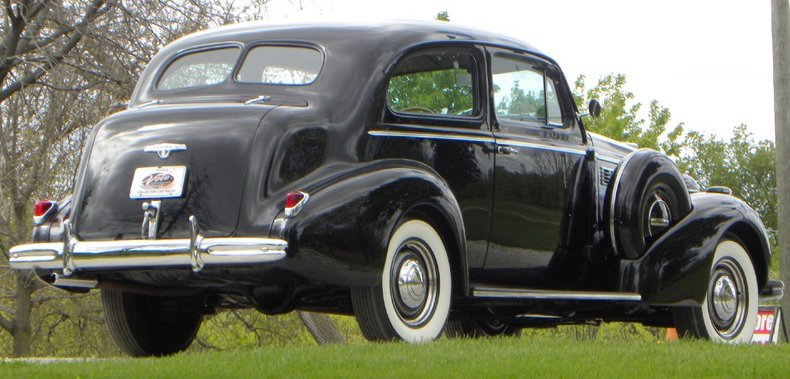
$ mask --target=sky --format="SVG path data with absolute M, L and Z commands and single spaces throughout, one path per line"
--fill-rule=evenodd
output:
M 746 124 L 757 140 L 774 139 L 771 25 L 770 0 L 663 0 L 659 1 L 587 0 L 520 1 L 500 0 L 400 0 L 396 1 L 322 0 L 271 0 L 269 19 L 273 21 L 334 20 L 432 20 L 439 11 L 448 11 L 452 23 L 500 33 L 525 41 L 555 59 L 560 64 L 570 84 L 581 74 L 587 77 L 588 87 L 594 85 L 598 78 L 611 73 L 621 73 L 627 76 L 626 90 L 633 92 L 645 110 L 653 98 L 672 112 L 671 127 L 683 121 L 686 130 L 694 130 L 728 139 L 736 125 Z

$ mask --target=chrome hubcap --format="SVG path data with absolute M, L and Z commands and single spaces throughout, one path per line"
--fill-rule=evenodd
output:
M 398 289 L 401 299 L 406 306 L 410 308 L 417 308 L 425 299 L 427 285 L 423 268 L 417 260 L 411 258 L 404 261 L 401 266 L 398 278 Z
M 671 214 L 669 206 L 665 200 L 660 195 L 655 194 L 651 203 L 648 209 L 648 226 L 647 231 L 648 237 L 655 237 L 667 230 L 671 222 Z
M 430 249 L 422 240 L 412 239 L 403 243 L 399 248 L 390 271 L 391 295 L 399 318 L 410 327 L 417 328 L 430 320 L 435 310 L 438 299 L 438 269 Z
M 714 308 L 718 317 L 723 320 L 730 320 L 735 317 L 737 308 L 738 301 L 735 286 L 731 279 L 726 276 L 722 276 L 715 282 L 713 292 Z
M 717 263 L 712 274 L 708 295 L 708 308 L 710 316 L 717 333 L 725 339 L 730 339 L 737 335 L 742 328 L 745 320 L 747 301 L 745 297 L 746 290 L 745 285 L 746 281 L 740 268 L 735 261 L 725 257 Z

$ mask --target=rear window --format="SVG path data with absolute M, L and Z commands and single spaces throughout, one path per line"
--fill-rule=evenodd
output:
M 157 88 L 161 90 L 170 90 L 213 85 L 223 82 L 230 74 L 238 57 L 240 49 L 237 47 L 228 47 L 201 51 L 188 54 L 181 57 L 172 62 L 167 68 L 158 81 Z
M 322 53 L 312 48 L 291 46 L 267 46 L 252 48 L 243 61 L 236 77 L 237 82 L 249 83 L 283 85 L 308 85 L 315 81 L 323 65 L 323 57 Z

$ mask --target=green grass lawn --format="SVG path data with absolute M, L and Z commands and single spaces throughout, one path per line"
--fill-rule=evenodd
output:
M 737 377 L 741 378 L 786 377 L 790 376 L 790 345 L 770 346 L 746 345 L 737 346 L 719 345 L 701 341 L 655 342 L 576 341 L 570 338 L 530 337 L 482 340 L 445 340 L 419 345 L 358 343 L 342 346 L 263 348 L 258 350 L 190 353 L 164 358 L 135 359 L 123 358 L 90 361 L 45 363 L 30 363 L 15 361 L 0 362 L 0 378 L 209 378 L 330 377 L 397 378 L 420 377 L 511 378 L 522 377 L 595 377 L 618 378 L 672 377 L 701 378 Z

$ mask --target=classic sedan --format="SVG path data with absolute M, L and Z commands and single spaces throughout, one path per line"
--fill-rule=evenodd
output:
M 11 249 L 11 267 L 32 270 L 51 285 L 74 292 L 100 288 L 108 325 L 119 345 L 131 355 L 167 355 L 187 348 L 193 339 L 204 315 L 220 308 L 252 307 L 268 314 L 304 310 L 355 315 L 364 336 L 371 340 L 429 341 L 441 336 L 513 334 L 523 327 L 620 321 L 678 327 L 682 335 L 728 342 L 748 341 L 753 333 L 760 296 L 779 297 L 783 283 L 767 279 L 771 252 L 762 222 L 749 205 L 727 194 L 699 191 L 692 194 L 673 161 L 662 153 L 617 142 L 584 130 L 584 118 L 557 63 L 530 45 L 511 38 L 448 23 L 382 23 L 281 25 L 241 24 L 193 34 L 173 42 L 156 55 L 138 81 L 127 110 L 109 116 L 94 127 L 76 175 L 73 196 L 66 203 L 42 202 L 36 205 L 34 242 Z M 600 114 L 601 104 L 591 100 L 589 114 Z

